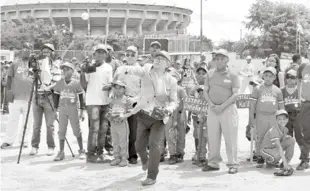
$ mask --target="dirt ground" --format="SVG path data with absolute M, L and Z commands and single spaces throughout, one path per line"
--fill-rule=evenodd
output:
M 45 156 L 47 150 L 45 142 L 45 128 L 42 128 L 41 145 L 38 156 L 28 156 L 29 149 L 24 149 L 20 164 L 16 164 L 18 152 L 18 147 L 14 147 L 9 149 L 1 150 L 1 190 L 6 191 L 59 191 L 63 190 L 74 191 L 99 191 L 103 190 L 110 191 L 118 190 L 125 191 L 148 190 L 159 190 L 163 191 L 176 190 L 209 190 L 207 191 L 220 190 L 224 191 L 233 190 L 244 191 L 255 190 L 265 191 L 274 190 L 291 190 L 301 188 L 305 189 L 310 187 L 310 170 L 299 172 L 295 171 L 294 175 L 290 177 L 276 177 L 272 174 L 276 169 L 256 169 L 255 166 L 246 161 L 249 155 L 250 144 L 245 137 L 245 128 L 248 115 L 246 109 L 239 110 L 240 117 L 239 134 L 239 149 L 238 156 L 240 163 L 239 173 L 235 175 L 229 175 L 225 165 L 226 157 L 224 140 L 222 146 L 222 156 L 224 161 L 219 172 L 202 172 L 199 167 L 192 165 L 191 157 L 194 155 L 194 143 L 192 131 L 186 136 L 186 153 L 184 162 L 176 165 L 169 165 L 165 162 L 160 164 L 160 171 L 155 185 L 148 187 L 142 187 L 140 182 L 145 178 L 145 173 L 142 171 L 140 161 L 138 165 L 130 165 L 127 167 L 112 167 L 108 164 L 90 164 L 72 157 L 66 146 L 66 160 L 59 162 L 54 162 L 52 157 Z M 69 129 L 67 136 L 73 150 L 77 153 L 78 147 L 71 129 Z M 300 152 L 296 144 L 295 154 L 292 164 L 294 168 L 297 166 Z M 4 136 L 6 117 L 1 118 L 1 139 Z M 88 133 L 87 124 L 83 121 L 83 133 L 85 140 Z M 86 147 L 86 140 L 84 144 Z

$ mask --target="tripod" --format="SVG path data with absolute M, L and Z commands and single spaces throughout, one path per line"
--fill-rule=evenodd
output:
M 39 74 L 39 70 L 36 66 L 36 69 L 33 69 L 33 76 L 34 76 L 31 90 L 30 97 L 28 102 L 28 106 L 27 110 L 25 123 L 24 125 L 22 139 L 19 151 L 18 159 L 17 164 L 19 164 L 21 155 L 24 142 L 25 135 L 27 127 L 28 119 L 30 110 L 33 97 L 34 92 L 35 90 L 35 94 L 36 104 L 38 104 L 38 100 L 37 91 L 38 83 L 42 84 Z M 44 91 L 45 96 L 47 99 L 49 104 L 52 109 L 53 112 L 56 112 L 55 111 L 54 107 L 49 99 L 46 91 Z M 75 155 L 73 153 L 69 143 L 65 137 L 65 140 L 73 157 L 75 157 Z M 59 125 L 59 121 L 56 116 L 56 120 L 58 123 Z M 37 66 L 37 63 L 36 64 Z

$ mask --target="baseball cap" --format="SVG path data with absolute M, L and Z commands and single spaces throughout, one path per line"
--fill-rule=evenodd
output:
M 171 58 L 168 52 L 161 50 L 163 51 L 160 51 L 156 53 L 155 52 L 155 57 L 160 56 L 164 57 L 170 62 L 171 62 Z
M 72 69 L 73 71 L 74 69 L 74 68 L 73 64 L 69 62 L 66 62 L 62 64 L 61 63 L 60 68 L 63 69 L 63 67 L 68 67 Z
M 47 48 L 53 51 L 55 51 L 54 45 L 52 44 L 46 43 L 48 44 L 44 44 L 41 50 L 44 50 L 42 49 Z
M 251 85 L 255 85 L 254 84 L 258 85 L 264 82 L 263 81 L 263 80 L 258 77 L 254 77 L 250 80 L 249 84 Z
M 126 51 L 130 51 L 137 52 L 137 50 L 138 52 L 137 47 L 133 46 L 128 46 L 126 50 Z
M 160 48 L 161 48 L 161 44 L 157 41 L 153 41 L 150 46 L 152 47 L 156 45 Z
M 75 57 L 74 57 L 70 60 L 75 61 L 78 59 Z
M 201 66 L 199 66 L 196 71 L 197 72 L 201 71 L 199 70 L 205 70 L 203 71 L 207 72 L 207 69 L 205 67 Z
M 103 51 L 108 52 L 107 47 L 107 46 L 103 44 L 99 44 L 95 46 L 94 45 L 93 52 L 96 52 L 98 50 L 105 50 Z
M 297 71 L 292 69 L 291 69 L 285 74 L 288 75 L 295 76 L 296 78 L 297 74 Z
M 253 58 L 251 56 L 247 56 L 246 59 L 247 60 L 251 60 Z
M 144 59 L 142 57 L 137 57 L 139 58 L 136 60 L 141 61 Z
M 223 49 L 219 49 L 218 52 L 217 50 L 215 54 L 218 55 L 222 55 L 227 57 L 227 59 L 228 57 L 229 59 L 227 50 Z
M 177 65 L 178 64 L 181 64 L 181 61 L 180 60 L 176 60 Z
M 273 67 L 267 67 L 264 71 L 263 73 L 268 72 L 270 72 L 274 75 L 278 74 L 277 73 L 276 69 Z
M 125 88 L 126 86 L 127 85 L 123 82 L 119 80 L 115 80 L 117 81 L 114 81 L 112 85 L 114 86 L 117 85 L 121 86 Z
M 218 51 L 214 50 L 210 53 L 212 54 L 216 54 L 216 52 Z
M 287 111 L 283 110 L 285 109 L 280 109 L 282 110 L 278 110 L 276 113 L 276 116 L 282 115 L 286 115 L 288 118 L 288 114 Z

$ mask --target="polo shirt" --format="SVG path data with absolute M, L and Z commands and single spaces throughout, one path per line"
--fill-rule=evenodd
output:
M 224 72 L 219 72 L 215 69 L 209 71 L 206 77 L 205 82 L 205 86 L 209 88 L 209 97 L 212 102 L 216 105 L 220 105 L 230 98 L 233 94 L 233 90 L 234 88 L 239 89 L 240 87 L 240 83 L 239 79 L 237 75 L 233 73 L 227 68 Z
M 298 68 L 297 75 L 298 79 L 301 80 L 301 94 L 302 98 L 308 101 L 310 101 L 310 65 L 309 63 L 307 64 L 305 63 L 299 66 L 301 67 Z
M 102 88 L 107 85 L 111 83 L 112 83 L 113 70 L 111 66 L 112 65 L 106 64 L 108 63 L 103 63 L 102 65 L 96 68 L 96 72 L 85 74 L 86 81 L 88 82 L 86 93 L 86 104 L 87 106 L 92 105 L 108 105 L 109 103 L 109 91 L 103 91 Z

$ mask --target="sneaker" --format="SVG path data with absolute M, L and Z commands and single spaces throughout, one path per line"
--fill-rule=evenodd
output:
M 121 163 L 121 159 L 118 157 L 114 159 L 113 159 L 110 164 L 112 166 L 116 166 L 120 164 Z
M 265 162 L 264 158 L 260 156 L 259 156 L 257 160 L 257 163 L 260 164 L 264 164 Z
M 208 163 L 209 162 L 205 159 L 200 159 L 197 165 L 200 167 L 203 167 L 207 165 Z
M 13 145 L 7 143 L 3 143 L 1 146 L 1 149 L 4 149 L 11 146 Z
M 79 153 L 79 159 L 81 160 L 85 160 L 86 158 L 85 150 L 80 150 L 78 151 Z
M 98 162 L 104 162 L 104 154 L 103 153 L 99 155 L 98 158 Z
M 87 153 L 86 161 L 92 163 L 96 163 L 97 162 L 98 156 L 94 154 Z
M 29 154 L 30 155 L 32 156 L 37 154 L 38 152 L 38 148 L 35 148 L 33 146 Z
M 238 169 L 234 167 L 233 167 L 229 168 L 228 174 L 229 173 L 230 174 L 234 174 L 238 173 Z
M 184 154 L 179 153 L 179 154 L 176 155 L 177 159 L 176 157 L 177 160 L 177 163 L 182 163 L 184 160 Z
M 163 155 L 161 155 L 160 162 L 164 162 L 165 160 L 165 156 Z
M 253 155 L 253 162 L 257 162 L 258 161 L 258 157 L 255 155 Z M 250 158 L 248 158 L 247 161 L 250 161 Z
M 54 153 L 54 148 L 48 148 L 47 156 L 52 156 Z
M 193 158 L 192 156 L 192 161 L 194 161 L 193 164 L 194 164 L 195 161 L 195 163 L 196 164 L 195 160 L 196 162 L 198 160 L 198 158 L 197 154 L 194 154 Z
M 215 168 L 208 165 L 207 165 L 203 167 L 202 170 L 203 171 L 217 171 L 221 169 L 219 168 Z
M 64 160 L 65 156 L 64 152 L 58 152 L 57 156 L 54 158 L 54 161 L 59 161 Z
M 303 161 L 297 166 L 296 170 L 300 170 L 301 171 L 309 168 L 309 162 Z
M 120 160 L 122 161 L 119 163 L 120 168 L 121 167 L 126 167 L 128 164 L 128 160 L 124 158 Z
M 130 158 L 129 160 L 129 164 L 137 164 L 137 159 L 135 158 Z
M 156 183 L 156 180 L 155 180 L 148 178 L 143 181 L 142 182 L 142 186 L 147 186 L 152 185 Z
M 176 164 L 177 163 L 177 159 L 176 155 L 171 155 L 168 161 L 169 164 L 172 165 Z

